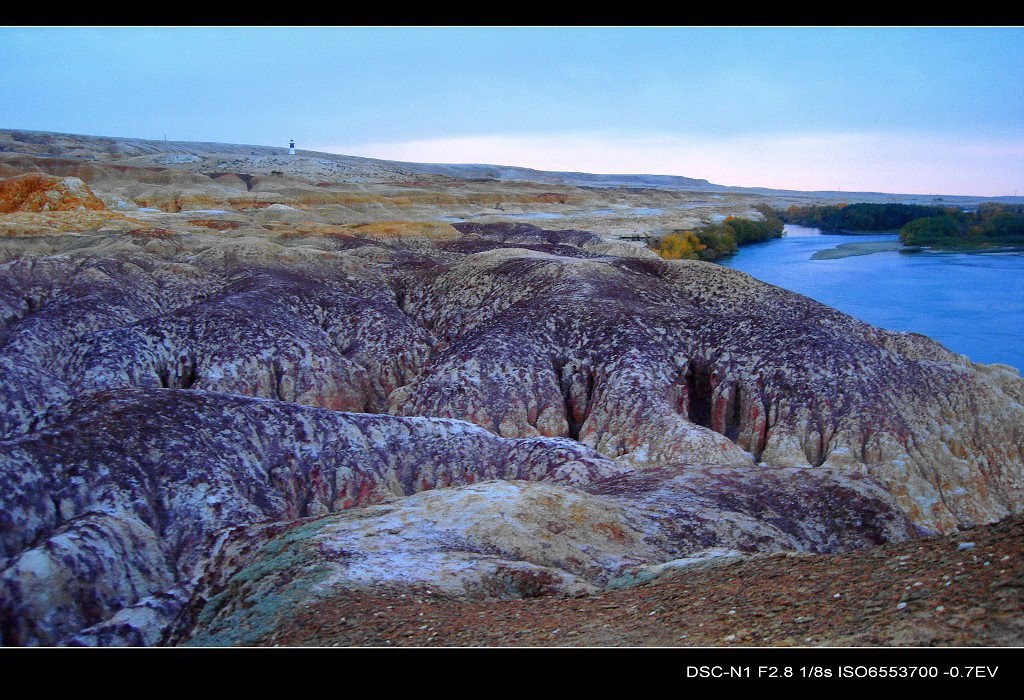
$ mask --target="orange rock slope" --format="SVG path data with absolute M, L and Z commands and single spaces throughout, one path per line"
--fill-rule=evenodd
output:
M 81 179 L 74 177 L 61 178 L 39 173 L 26 174 L 0 180 L 0 213 L 5 214 L 25 212 L 76 211 L 84 210 L 103 211 L 107 209 L 103 202 L 89 189 Z

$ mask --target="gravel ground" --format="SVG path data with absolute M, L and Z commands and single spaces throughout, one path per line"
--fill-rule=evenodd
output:
M 297 612 L 264 641 L 264 645 L 368 646 L 808 646 L 879 645 L 1024 646 L 1024 516 L 944 536 L 832 555 L 766 555 L 706 565 L 637 586 L 574 599 L 548 597 L 524 600 L 468 601 L 440 596 L 423 589 L 351 592 Z

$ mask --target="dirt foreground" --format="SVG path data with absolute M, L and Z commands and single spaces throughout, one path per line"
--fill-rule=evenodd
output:
M 552 597 L 520 600 L 468 602 L 419 590 L 351 593 L 310 607 L 263 640 L 265 645 L 366 646 L 954 646 L 1016 646 L 1024 644 L 1024 520 L 1018 517 L 951 535 L 865 549 L 845 554 L 813 555 L 772 554 L 703 565 L 638 586 L 572 599 Z

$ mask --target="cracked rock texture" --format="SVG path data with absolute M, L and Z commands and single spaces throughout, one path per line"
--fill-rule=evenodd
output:
M 1007 367 L 977 365 L 922 336 L 883 331 L 798 295 L 710 263 L 654 260 L 646 249 L 576 230 L 548 231 L 522 224 L 385 224 L 342 226 L 255 218 L 217 226 L 192 214 L 188 224 L 4 239 L 0 270 L 0 629 L 3 644 L 199 644 L 256 641 L 301 602 L 381 587 L 431 586 L 467 598 L 579 595 L 642 580 L 660 567 L 696 557 L 781 551 L 836 552 L 989 522 L 1023 509 L 1024 497 L 1024 381 Z

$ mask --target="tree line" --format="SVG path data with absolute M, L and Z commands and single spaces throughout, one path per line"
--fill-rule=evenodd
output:
M 782 221 L 834 231 L 899 231 L 901 242 L 906 245 L 944 247 L 948 248 L 965 247 L 1024 246 L 1024 205 L 995 203 L 985 203 L 972 212 L 950 207 L 897 204 L 865 204 L 792 207 L 778 213 Z
M 784 222 L 774 210 L 764 204 L 755 208 L 760 212 L 763 218 L 758 220 L 730 217 L 719 223 L 710 223 L 698 229 L 675 231 L 665 236 L 654 245 L 654 250 L 665 259 L 695 259 L 711 261 L 734 254 L 738 251 L 739 246 L 781 237 L 783 232 Z
M 968 212 L 952 209 L 943 214 L 916 219 L 906 224 L 900 231 L 900 241 L 906 245 L 945 247 L 1011 247 L 1024 246 L 1024 205 L 983 204 L 976 211 Z
M 859 203 L 853 204 L 792 206 L 778 213 L 784 222 L 817 228 L 827 231 L 896 231 L 913 220 L 925 217 L 940 216 L 946 213 L 946 208 L 937 206 Z

